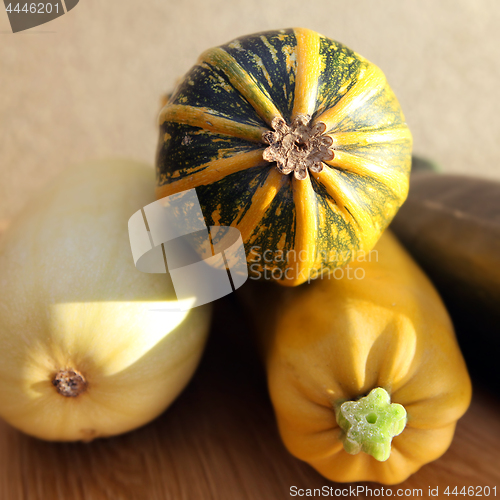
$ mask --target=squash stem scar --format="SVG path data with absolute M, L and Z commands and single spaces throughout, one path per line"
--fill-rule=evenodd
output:
M 88 384 L 84 376 L 76 370 L 70 369 L 62 369 L 57 372 L 52 380 L 52 383 L 59 394 L 65 397 L 76 397 L 86 391 Z
M 333 139 L 329 136 L 323 134 L 327 128 L 323 122 L 318 122 L 311 126 L 310 123 L 311 119 L 310 115 L 299 114 L 289 125 L 280 117 L 275 117 L 271 124 L 274 131 L 263 132 L 262 140 L 270 146 L 263 151 L 263 160 L 277 163 L 277 168 L 282 174 L 287 175 L 293 172 L 296 179 L 303 180 L 308 176 L 308 169 L 318 174 L 323 168 L 323 161 L 330 161 L 335 157 L 332 149 Z

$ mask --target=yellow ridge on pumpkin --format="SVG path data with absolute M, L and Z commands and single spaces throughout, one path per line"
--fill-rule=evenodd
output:
M 397 127 L 380 130 L 371 130 L 348 132 L 332 132 L 328 134 L 334 141 L 331 147 L 340 146 L 356 145 L 363 146 L 368 146 L 375 143 L 387 143 L 408 140 L 412 141 L 412 136 L 409 129 L 406 125 Z
M 294 177 L 292 180 L 293 198 L 295 205 L 296 220 L 295 225 L 294 252 L 291 252 L 291 257 L 286 265 L 293 271 L 285 273 L 285 278 L 281 283 L 286 286 L 296 286 L 302 283 L 308 279 L 310 270 L 313 269 L 316 257 L 317 216 L 316 209 L 317 203 L 314 201 L 316 196 L 309 175 L 305 179 L 299 180 Z
M 217 47 L 204 52 L 199 58 L 198 63 L 206 62 L 222 70 L 226 75 L 231 83 L 252 106 L 260 117 L 270 125 L 274 117 L 281 117 L 281 114 L 273 103 L 269 95 L 261 88 L 253 77 L 229 54 L 221 48 Z
M 314 123 L 321 122 L 325 123 L 327 132 L 333 130 L 338 123 L 356 109 L 362 107 L 362 102 L 365 101 L 387 84 L 385 75 L 377 66 L 367 63 L 367 65 L 361 70 L 356 83 L 347 92 L 333 107 L 325 111 L 314 119 Z
M 319 34 L 313 31 L 302 28 L 295 28 L 294 31 L 297 42 L 296 50 L 297 64 L 297 68 L 293 110 L 292 111 L 292 119 L 301 114 L 308 115 L 312 115 L 315 111 L 319 77 L 321 68 L 321 59 L 319 55 L 320 43 Z
M 227 176 L 237 172 L 268 163 L 264 161 L 262 157 L 263 149 L 259 148 L 248 152 L 240 153 L 230 157 L 211 161 L 197 168 L 203 169 L 197 172 L 182 178 L 157 187 L 155 192 L 158 199 L 203 185 L 211 184 L 220 180 Z
M 211 114 L 209 108 L 175 104 L 165 106 L 160 113 L 159 118 L 159 122 L 160 126 L 166 122 L 172 122 L 179 123 L 201 128 L 209 131 L 218 134 L 241 138 L 253 142 L 262 142 L 262 134 L 268 130 L 267 128 L 249 125 L 237 122 L 231 119 L 225 118 Z
M 325 161 L 328 166 L 340 168 L 345 171 L 374 179 L 382 183 L 393 192 L 396 197 L 401 200 L 406 198 L 408 191 L 409 184 L 407 175 L 404 174 L 390 167 L 384 167 L 359 156 L 339 150 L 335 150 L 335 156 L 333 160 Z
M 339 172 L 330 168 L 324 168 L 321 172 L 312 174 L 317 181 L 325 188 L 327 192 L 335 201 L 340 211 L 348 221 L 352 222 L 352 227 L 356 234 L 359 240 L 365 242 L 359 250 L 371 249 L 375 243 L 379 232 L 374 227 L 374 222 L 369 214 L 355 197 L 350 186 L 343 180 Z
M 242 236 L 243 241 L 249 241 L 252 234 L 261 223 L 264 215 L 268 209 L 284 182 L 287 178 L 279 172 L 276 168 L 272 167 L 264 183 L 258 187 L 253 195 L 250 203 L 250 207 L 238 222 L 238 216 L 231 225 L 239 230 Z

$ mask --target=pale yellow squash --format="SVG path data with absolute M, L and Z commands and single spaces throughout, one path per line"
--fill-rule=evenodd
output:
M 122 433 L 143 425 L 161 413 L 183 389 L 195 370 L 204 346 L 208 329 L 210 309 L 203 307 L 182 312 L 178 310 L 172 284 L 166 274 L 144 274 L 134 267 L 128 236 L 127 221 L 133 213 L 153 201 L 154 173 L 148 166 L 128 161 L 118 160 L 85 164 L 69 171 L 32 203 L 11 226 L 0 250 L 0 416 L 17 428 L 36 437 L 49 440 L 85 440 Z

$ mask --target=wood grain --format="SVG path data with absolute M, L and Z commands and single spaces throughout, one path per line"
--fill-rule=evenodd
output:
M 147 426 L 119 437 L 99 440 L 89 443 L 64 444 L 43 442 L 23 435 L 4 423 L 0 423 L 0 500 L 277 500 L 290 498 L 290 486 L 299 488 L 346 487 L 325 480 L 306 464 L 295 459 L 284 448 L 279 438 L 267 393 L 263 373 L 249 339 L 248 322 L 232 295 L 216 304 L 215 320 L 207 350 L 199 369 L 187 389 L 165 413 Z M 500 494 L 500 403 L 494 396 L 478 389 L 470 409 L 458 424 L 457 433 L 450 449 L 442 458 L 426 466 L 401 485 L 391 487 L 395 497 L 397 488 L 422 488 L 425 499 L 429 487 L 440 487 L 440 499 L 445 486 L 497 486 Z M 372 489 L 381 488 L 377 484 L 362 483 Z M 357 498 L 373 498 L 360 493 Z

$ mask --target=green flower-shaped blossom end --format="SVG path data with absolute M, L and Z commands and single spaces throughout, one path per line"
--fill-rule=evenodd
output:
M 346 401 L 339 406 L 336 411 L 337 421 L 343 432 L 343 443 L 345 451 L 353 455 L 362 451 L 372 456 L 379 461 L 385 461 L 390 457 L 392 437 L 399 435 L 404 430 L 407 420 L 407 414 L 405 409 L 402 405 L 390 402 L 390 396 L 384 388 L 375 388 L 366 396 L 356 401 Z

